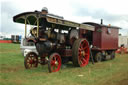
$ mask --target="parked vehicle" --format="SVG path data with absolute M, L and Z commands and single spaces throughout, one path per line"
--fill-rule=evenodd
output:
M 38 54 L 38 53 L 36 49 L 35 44 L 34 42 L 28 42 L 27 39 L 23 38 L 21 39 L 20 48 L 23 56 L 26 57 L 27 54 L 32 52 L 36 54 L 37 56 Z
M 32 53 L 26 56 L 25 59 L 25 68 L 28 69 L 33 67 L 37 67 L 40 60 L 41 61 L 45 63 L 43 64 L 48 64 L 49 73 L 50 72 L 56 72 L 60 70 L 62 64 L 67 63 L 71 60 L 74 66 L 83 67 L 87 65 L 88 65 L 90 57 L 93 57 L 92 60 L 94 59 L 97 62 L 104 60 L 114 59 L 115 57 L 115 51 L 118 47 L 118 30 L 121 28 L 114 26 L 109 26 L 101 24 L 99 24 L 91 22 L 82 23 L 82 24 L 66 20 L 58 16 L 54 15 L 50 15 L 48 12 L 48 10 L 42 10 L 41 12 L 37 11 L 33 12 L 25 12 L 17 15 L 13 17 L 13 21 L 18 23 L 22 23 L 25 24 L 25 39 L 29 42 L 33 41 L 35 44 L 37 51 L 39 55 L 36 55 Z M 27 37 L 27 25 L 33 26 L 30 30 L 30 32 L 29 33 L 34 37 L 32 38 Z M 90 56 L 90 54 L 91 54 L 94 56 Z M 92 48 L 89 47 L 92 46 Z

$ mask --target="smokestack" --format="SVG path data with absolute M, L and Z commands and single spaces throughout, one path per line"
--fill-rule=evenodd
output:
M 101 24 L 103 24 L 103 19 L 101 19 Z

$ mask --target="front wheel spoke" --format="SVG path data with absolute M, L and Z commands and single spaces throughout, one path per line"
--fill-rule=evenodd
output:
M 30 64 L 30 67 L 32 67 L 32 64 Z
M 31 62 L 29 61 L 31 60 L 27 60 L 27 63 Z
M 30 64 L 30 62 L 27 62 L 27 64 Z
M 51 63 L 51 66 L 54 66 L 54 63 Z
M 31 60 L 29 62 L 31 65 Z
M 56 64 L 54 64 L 54 67 L 56 67 Z
M 27 63 L 28 62 L 31 60 L 27 59 Z
M 55 63 L 54 67 L 56 71 L 57 68 L 57 65 Z
M 53 64 L 57 63 L 55 62 L 57 61 L 53 60 Z
M 32 64 L 32 67 L 34 67 L 34 64 Z
M 33 61 L 36 61 L 38 59 L 34 58 Z
M 27 58 L 31 60 L 32 58 L 31 57 Z
M 33 68 L 34 65 L 35 64 L 31 64 Z
M 53 67 L 53 71 L 57 70 L 56 69 L 56 64 L 54 64 Z
M 56 62 L 56 57 L 54 57 L 54 61 Z
M 26 63 L 28 64 L 26 65 L 30 67 L 30 63 Z
M 51 64 L 53 64 L 54 66 L 55 62 L 54 59 L 53 61 L 52 59 Z
M 54 66 L 51 66 L 51 70 L 53 71 Z

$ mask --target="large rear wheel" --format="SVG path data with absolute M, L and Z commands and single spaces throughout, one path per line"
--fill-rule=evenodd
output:
M 54 53 L 50 55 L 48 62 L 48 66 L 49 72 L 56 72 L 60 70 L 61 66 L 61 58 L 59 54 L 58 53 Z
M 73 45 L 72 51 L 72 55 L 73 65 L 76 66 L 82 67 L 87 65 L 89 61 L 90 52 L 89 45 L 88 41 L 85 39 L 79 39 L 75 41 Z

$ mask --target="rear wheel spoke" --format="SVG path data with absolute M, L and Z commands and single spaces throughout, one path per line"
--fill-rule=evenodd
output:
M 73 64 L 76 66 L 78 66 L 82 67 L 87 65 L 89 61 L 89 57 L 90 53 L 88 41 L 85 39 L 79 39 L 75 41 L 73 45 L 73 49 L 72 47 L 73 51 L 72 49 L 73 53 Z M 74 59 L 74 57 L 75 57 L 75 58 Z M 78 57 L 78 58 L 77 59 L 77 57 Z
M 86 64 L 86 59 L 84 58 L 83 59 L 83 60 Z

